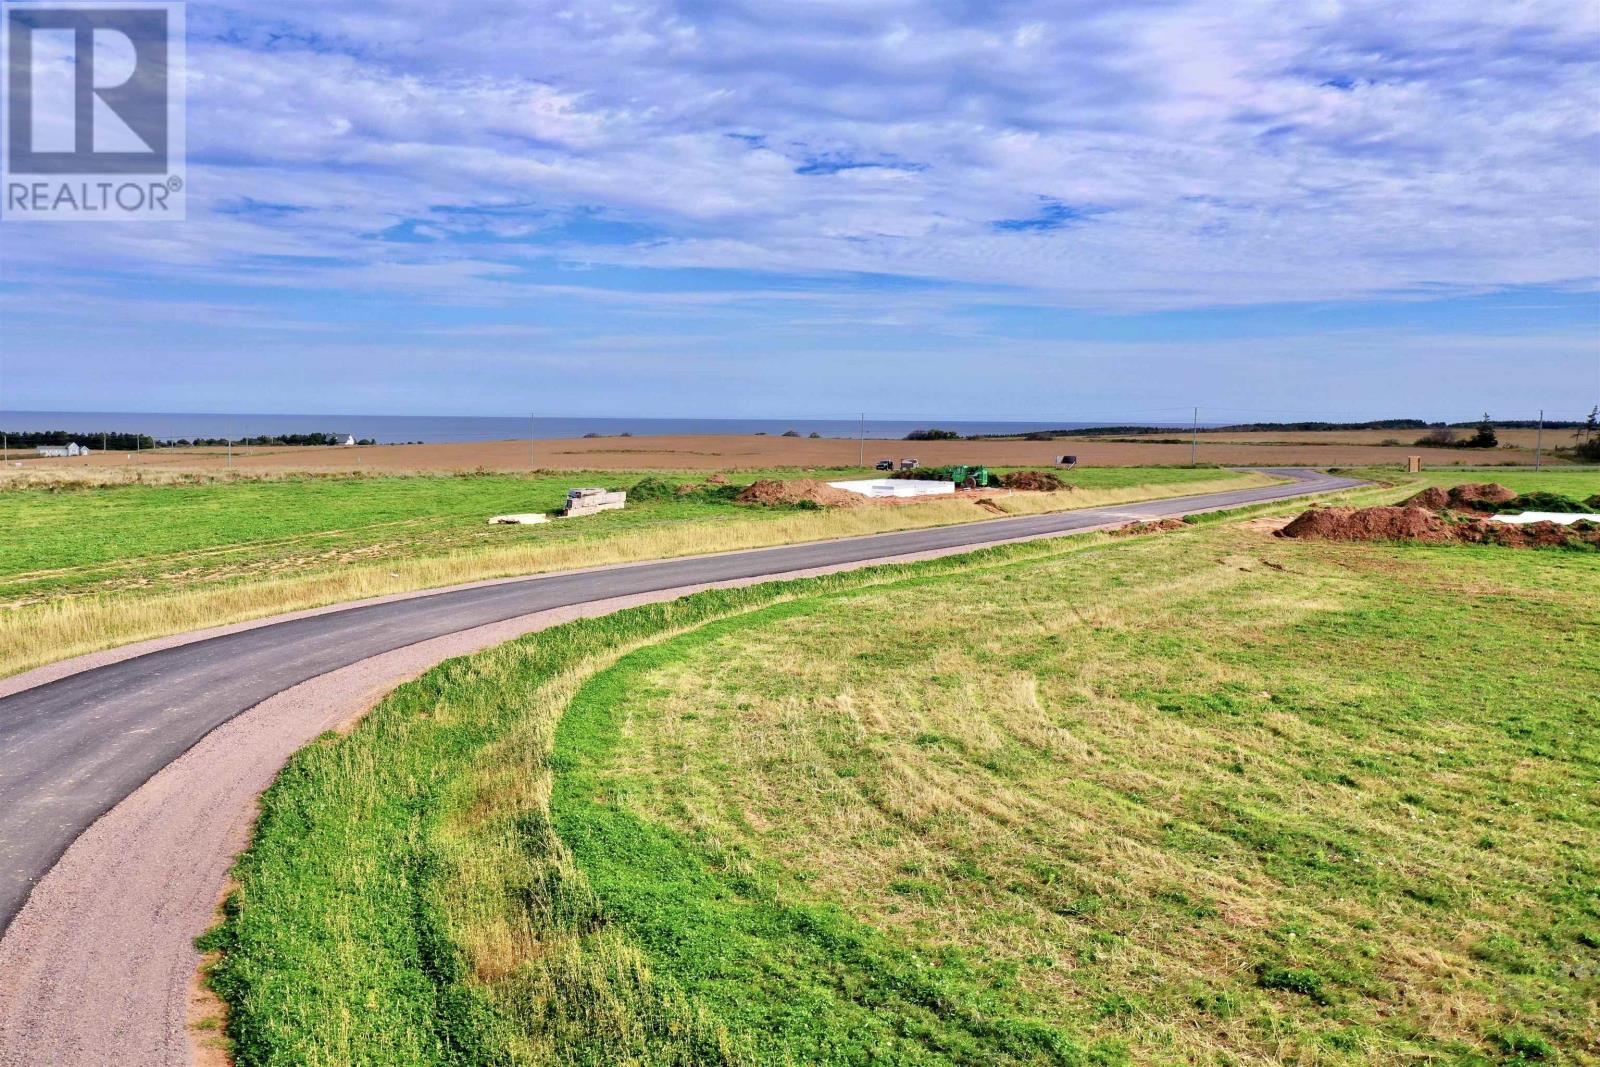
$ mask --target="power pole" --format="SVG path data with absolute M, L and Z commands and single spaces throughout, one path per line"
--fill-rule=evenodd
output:
M 1542 469 L 1542 434 L 1544 418 L 1544 412 L 1541 408 L 1539 415 L 1538 429 L 1536 436 L 1536 443 L 1535 466 L 1536 471 Z
M 860 421 L 860 432 L 858 454 L 858 466 L 864 467 L 864 449 L 865 427 L 865 414 L 861 412 Z
M 1198 406 L 1194 410 L 1191 449 L 1191 468 L 1197 465 L 1198 423 Z

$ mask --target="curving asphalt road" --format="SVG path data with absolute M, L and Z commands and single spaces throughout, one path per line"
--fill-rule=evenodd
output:
M 1348 488 L 1360 482 L 1308 470 L 1272 469 L 1295 484 L 1164 499 L 1150 502 L 591 570 L 460 589 L 298 618 L 181 645 L 77 673 L 0 699 L 0 934 L 9 926 L 33 887 L 85 828 L 221 724 L 283 690 L 359 661 L 418 642 L 552 608 L 694 585 L 783 575 L 815 568 L 849 566 L 915 553 L 949 551 L 1006 541 L 1077 532 L 1113 523 L 1177 516 Z

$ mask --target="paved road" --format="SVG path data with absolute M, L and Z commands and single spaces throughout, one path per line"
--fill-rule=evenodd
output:
M 1079 531 L 1112 522 L 1159 518 L 1345 488 L 1360 483 L 1311 471 L 1284 469 L 1296 484 L 1196 496 L 603 569 L 456 590 L 296 619 L 173 647 L 73 675 L 0 699 L 0 933 L 12 922 L 34 884 L 89 825 L 217 726 L 280 691 L 369 657 L 439 636 L 552 608 L 678 587 L 783 574 L 813 568 L 857 564 L 905 554 L 976 547 L 1007 540 Z

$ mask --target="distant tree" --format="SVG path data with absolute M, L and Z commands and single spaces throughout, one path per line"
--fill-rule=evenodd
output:
M 1493 425 L 1487 412 L 1485 412 L 1482 419 L 1479 423 L 1473 436 L 1463 443 L 1463 447 L 1487 449 L 1498 447 L 1498 439 Z
M 781 436 L 788 438 L 798 438 L 800 435 L 798 431 L 793 429 L 791 429 L 784 432 Z
M 821 439 L 822 436 L 819 432 L 813 431 L 807 436 L 811 439 Z
M 1581 461 L 1591 463 L 1600 463 L 1600 405 L 1597 405 L 1591 412 L 1580 431 L 1582 439 L 1575 449 L 1576 457 Z
M 1415 442 L 1418 447 L 1450 447 L 1455 445 L 1457 441 L 1456 431 L 1446 426 L 1438 426 L 1431 429 Z
M 924 441 L 959 440 L 961 435 L 954 431 L 934 428 L 915 430 L 907 434 L 904 439 L 908 441 Z
M 1591 411 L 1585 422 L 1574 434 L 1574 438 L 1581 442 L 1586 442 L 1600 438 L 1600 405 L 1596 405 Z

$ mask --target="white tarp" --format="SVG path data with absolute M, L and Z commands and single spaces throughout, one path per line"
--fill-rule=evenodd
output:
M 831 487 L 871 497 L 915 497 L 939 495 L 953 495 L 955 491 L 954 482 L 945 480 L 900 479 L 868 479 L 828 482 Z
M 1517 524 L 1523 524 L 1546 521 L 1564 525 L 1568 525 L 1581 521 L 1600 523 L 1600 514 L 1549 513 L 1543 512 L 1524 512 L 1518 515 L 1496 515 L 1491 517 L 1493 521 Z

